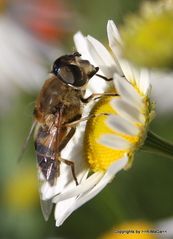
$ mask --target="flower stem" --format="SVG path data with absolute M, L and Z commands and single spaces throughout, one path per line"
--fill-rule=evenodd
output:
M 164 156 L 165 157 L 173 159 L 173 144 L 172 144 L 164 139 L 157 135 L 151 131 L 148 131 L 148 133 L 144 144 L 141 148 L 141 150 L 147 152 L 155 154 Z

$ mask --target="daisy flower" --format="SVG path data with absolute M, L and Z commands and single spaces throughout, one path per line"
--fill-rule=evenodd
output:
M 173 48 L 172 41 L 173 43 L 173 30 L 172 26 L 173 18 L 173 1 L 165 0 L 163 1 L 154 1 L 150 2 L 146 1 L 142 3 L 140 10 L 138 14 L 130 14 L 127 18 L 124 25 L 121 30 L 124 45 L 123 50 L 124 56 L 131 61 L 140 66 L 144 66 L 152 69 L 156 69 L 164 71 L 171 70 L 173 69 L 173 58 L 172 54 Z
M 91 36 L 85 37 L 79 32 L 74 37 L 77 50 L 81 53 L 83 59 L 88 59 L 91 63 L 100 68 L 100 73 L 108 78 L 113 78 L 113 82 L 109 84 L 108 92 L 114 93 L 118 93 L 118 96 L 102 97 L 94 106 L 91 111 L 89 106 L 85 108 L 84 115 L 89 111 L 96 116 L 90 118 L 87 123 L 83 122 L 77 127 L 77 131 L 74 136 L 62 152 L 61 157 L 74 162 L 76 174 L 79 184 L 80 185 L 76 186 L 68 166 L 62 163 L 60 167 L 60 177 L 58 177 L 56 185 L 50 186 L 40 174 L 40 178 L 42 181 L 40 192 L 43 205 L 49 203 L 47 216 L 45 214 L 46 220 L 50 211 L 51 203 L 55 203 L 55 214 L 56 226 L 60 226 L 70 214 L 82 205 L 97 195 L 115 176 L 121 170 L 130 166 L 134 153 L 143 143 L 147 132 L 149 123 L 153 115 L 152 105 L 149 98 L 150 86 L 148 73 L 145 71 L 138 72 L 126 62 L 121 60 L 119 48 L 121 44 L 121 39 L 117 29 L 113 21 L 109 21 L 107 26 L 108 38 L 111 51 L 110 53 L 102 44 Z M 106 91 L 105 85 L 101 83 L 101 79 L 95 76 L 93 80 L 91 80 L 89 88 L 90 92 L 100 93 Z
M 132 161 L 135 152 L 143 143 L 146 137 L 146 133 L 148 129 L 148 126 L 154 115 L 153 105 L 150 101 L 150 89 L 149 76 L 147 71 L 143 70 L 139 72 L 127 62 L 122 60 L 121 59 L 119 48 L 122 44 L 120 36 L 116 27 L 113 21 L 109 21 L 107 27 L 108 40 L 112 55 L 108 51 L 103 45 L 91 36 L 87 37 L 90 53 L 95 63 L 101 69 L 101 73 L 109 77 L 113 77 L 113 86 L 108 91 L 117 92 L 119 96 L 115 97 L 104 97 L 95 105 L 91 111 L 91 113 L 96 115 L 103 114 L 90 120 L 89 120 L 87 124 L 85 138 L 85 144 L 89 146 L 84 148 L 86 157 L 91 169 L 95 172 L 100 171 L 105 171 L 110 167 L 112 163 L 124 157 L 128 157 L 128 163 L 125 167 L 129 167 Z M 108 116 L 103 116 L 104 112 L 110 115 Z

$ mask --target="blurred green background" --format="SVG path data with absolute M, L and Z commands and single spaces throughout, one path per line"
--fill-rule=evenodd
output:
M 19 154 L 24 140 L 31 126 L 33 106 L 41 83 L 35 88 L 30 86 L 32 79 L 30 72 L 25 71 L 23 75 L 27 74 L 30 78 L 30 82 L 23 87 L 24 82 L 20 83 L 19 79 L 25 79 L 13 72 L 11 52 L 14 49 L 9 49 L 7 57 L 9 61 L 7 69 L 13 76 L 7 74 L 1 64 L 0 68 L 1 72 L 0 85 L 2 93 L 0 97 L 1 102 L 0 115 L 0 185 L 1 189 L 0 200 L 0 238 L 3 239 L 49 239 L 62 238 L 79 239 L 98 238 L 103 232 L 110 230 L 113 226 L 128 220 L 133 220 L 142 219 L 153 222 L 173 216 L 173 192 L 172 188 L 173 180 L 173 161 L 160 157 L 140 152 L 136 154 L 133 166 L 130 170 L 121 172 L 116 177 L 111 184 L 107 187 L 96 197 L 71 215 L 60 228 L 56 228 L 53 214 L 48 222 L 45 222 L 40 209 L 35 155 L 33 147 L 33 140 L 31 139 L 30 143 L 21 163 L 17 164 L 17 158 Z M 40 25 L 36 23 L 40 20 L 35 17 L 35 23 L 29 24 L 26 15 L 22 14 L 19 17 L 17 9 L 21 7 L 21 2 L 27 10 L 27 1 L 18 1 L 1 1 L 1 15 L 7 19 L 13 19 L 17 25 L 21 27 L 27 33 L 38 39 L 32 44 L 39 43 L 42 48 L 38 53 L 41 58 L 45 58 L 44 67 L 45 71 L 42 75 L 46 77 L 46 73 L 50 70 L 51 63 L 44 51 L 44 44 L 48 48 L 54 49 L 58 48 L 60 52 L 69 53 L 74 47 L 72 39 L 73 33 L 80 30 L 85 34 L 93 35 L 101 41 L 106 43 L 106 24 L 108 19 L 112 19 L 118 24 L 123 24 L 123 21 L 129 13 L 135 13 L 138 9 L 142 1 L 136 0 L 111 0 L 107 1 L 99 0 L 90 1 L 86 0 L 81 1 L 77 0 L 71 1 L 66 1 L 64 6 L 61 1 L 49 1 L 53 3 L 58 2 L 57 10 L 63 12 L 66 17 L 52 21 L 47 31 L 53 35 L 51 39 L 44 38 L 47 30 L 35 26 Z M 173 142 L 173 112 L 170 111 L 158 114 L 151 126 L 154 132 L 167 139 Z M 34 10 L 34 4 L 38 2 L 38 6 L 45 1 L 31 1 Z M 71 15 L 71 25 L 67 27 L 69 12 Z M 56 32 L 56 28 L 61 28 L 62 31 Z M 22 65 L 18 74 L 23 70 Z M 31 10 L 28 10 L 28 14 L 32 14 Z M 25 62 L 25 53 L 22 57 Z M 58 6 L 61 6 L 60 10 L 58 10 Z M 36 36 L 33 34 L 40 32 Z M 20 54 L 17 50 L 15 54 Z M 4 85 L 4 81 L 9 84 Z M 3 33 L 6 34 L 6 28 Z M 10 47 L 14 47 L 12 43 Z

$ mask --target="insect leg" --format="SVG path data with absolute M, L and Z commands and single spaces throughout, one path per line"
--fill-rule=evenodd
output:
M 95 75 L 105 80 L 106 81 L 112 81 L 114 79 L 112 78 L 108 78 L 99 74 L 97 74 Z
M 72 127 L 64 139 L 61 143 L 58 148 L 59 152 L 63 149 L 70 140 L 74 134 L 76 130 L 74 127 Z
M 95 100 L 101 98 L 99 97 L 110 96 L 120 96 L 118 94 L 114 93 L 94 93 L 89 96 L 90 97 L 85 98 L 81 98 L 81 101 L 84 103 L 88 103 L 92 100 Z
M 102 113 L 98 114 L 91 114 L 78 120 L 70 122 L 71 123 L 66 123 L 65 126 L 68 127 L 75 127 L 81 122 L 89 120 L 89 119 L 94 117 L 103 116 L 103 115 L 106 116 L 110 115 L 110 113 Z
M 61 158 L 60 157 L 61 162 L 62 162 L 71 167 L 71 169 L 72 175 L 75 181 L 77 187 L 78 184 L 79 186 L 79 184 L 77 180 L 77 178 L 75 172 L 74 162 Z

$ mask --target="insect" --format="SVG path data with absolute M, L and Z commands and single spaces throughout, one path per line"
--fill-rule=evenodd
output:
M 85 118 L 81 119 L 84 104 L 97 97 L 98 98 L 103 95 L 113 95 L 109 93 L 101 94 L 100 93 L 92 94 L 86 98 L 84 97 L 87 85 L 90 79 L 95 75 L 100 77 L 107 81 L 112 80 L 98 74 L 99 67 L 92 66 L 89 61 L 81 59 L 81 55 L 77 52 L 71 54 L 62 56 L 55 60 L 49 77 L 45 82 L 36 100 L 34 111 L 34 122 L 24 146 L 23 151 L 34 128 L 35 128 L 35 148 L 38 166 L 45 180 L 52 186 L 54 185 L 60 173 L 60 164 L 63 163 L 67 164 L 71 170 L 76 185 L 78 185 L 77 178 L 75 172 L 75 167 L 74 162 L 61 158 L 61 152 L 73 136 L 75 132 L 77 124 Z M 45 201 L 41 200 L 42 211 L 45 218 L 47 220 L 51 211 L 52 204 L 49 200 Z
M 99 67 L 95 67 L 87 60 L 81 59 L 80 53 L 76 52 L 72 54 L 62 56 L 55 60 L 49 77 L 45 82 L 36 101 L 33 113 L 34 117 L 34 121 L 18 158 L 18 161 L 20 161 L 25 151 L 30 138 L 34 129 L 35 129 L 35 147 L 38 165 L 42 173 L 45 180 L 52 186 L 60 174 L 60 163 L 62 162 L 70 166 L 75 183 L 79 185 L 75 173 L 74 162 L 61 158 L 61 152 L 75 133 L 77 124 L 81 121 L 86 120 L 92 116 L 81 119 L 84 104 L 87 103 L 93 99 L 97 99 L 103 96 L 114 96 L 117 94 L 107 93 L 95 93 L 86 98 L 84 96 L 89 80 L 95 75 L 107 81 L 113 80 L 98 74 Z
M 99 68 L 92 65 L 89 61 L 81 59 L 81 55 L 77 52 L 70 55 L 63 55 L 54 62 L 50 76 L 45 82 L 36 101 L 34 111 L 34 115 L 36 123 L 35 140 L 35 147 L 38 165 L 44 177 L 49 184 L 53 186 L 60 173 L 60 163 L 62 162 L 70 166 L 75 183 L 79 185 L 75 173 L 75 167 L 73 162 L 66 159 L 61 158 L 61 152 L 75 133 L 76 126 L 81 119 L 84 103 L 87 103 L 94 98 L 103 94 L 91 94 L 88 98 L 84 98 L 85 93 L 88 81 L 98 72 Z M 113 80 L 97 74 L 100 77 L 106 80 Z
M 38 165 L 45 179 L 52 185 L 60 174 L 60 163 L 62 162 L 70 166 L 73 177 L 77 186 L 78 182 L 75 173 L 74 162 L 61 158 L 61 152 L 62 150 L 73 136 L 75 132 L 76 125 L 68 126 L 71 123 L 80 119 L 82 115 L 83 101 L 85 102 L 84 95 L 87 84 L 90 78 L 97 73 L 99 67 L 95 67 L 86 60 L 82 60 L 79 53 L 75 52 L 74 54 L 61 56 L 54 62 L 50 76 L 45 82 L 36 101 L 34 112 L 34 116 L 37 123 L 35 137 L 35 147 Z

